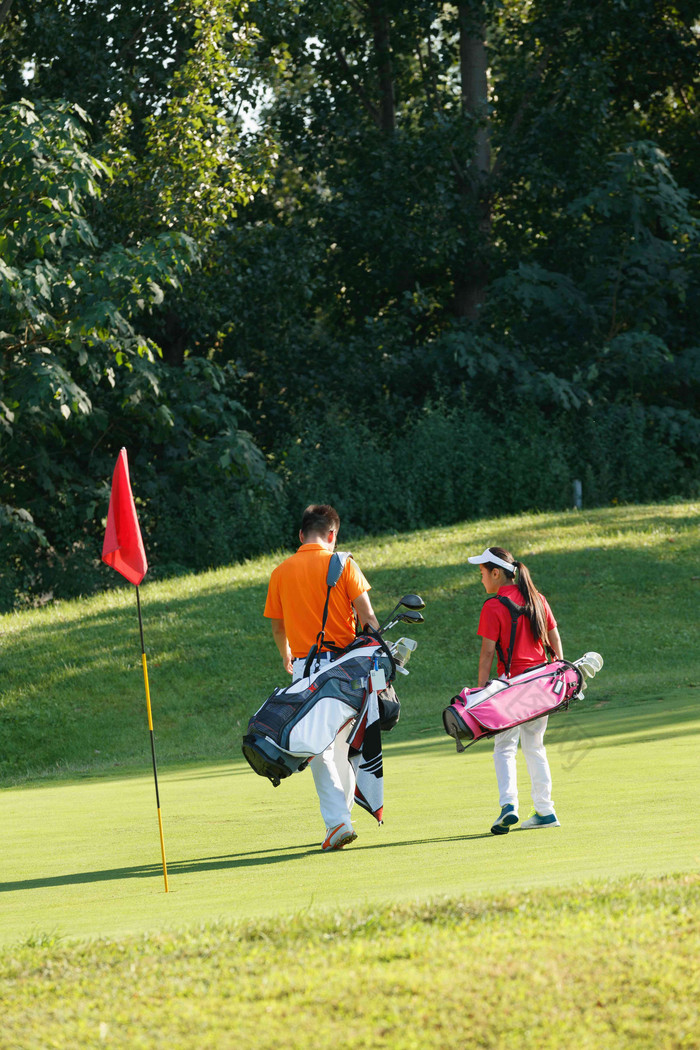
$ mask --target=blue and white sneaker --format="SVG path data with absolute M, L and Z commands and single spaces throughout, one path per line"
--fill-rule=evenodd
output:
M 519 822 L 519 817 L 513 804 L 506 804 L 502 809 L 500 815 L 491 827 L 491 833 L 495 835 L 507 834 L 512 826 Z
M 538 814 L 534 809 L 529 816 L 521 825 L 521 829 L 546 828 L 559 827 L 560 823 L 554 813 L 544 816 Z

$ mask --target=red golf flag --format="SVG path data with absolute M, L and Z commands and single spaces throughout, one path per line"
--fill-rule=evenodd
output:
M 130 484 L 126 449 L 122 447 L 114 470 L 105 536 L 102 553 L 102 560 L 121 574 L 131 583 L 138 587 L 146 573 L 148 566 Z

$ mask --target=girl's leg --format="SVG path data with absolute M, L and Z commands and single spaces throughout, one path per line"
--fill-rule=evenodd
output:
M 521 725 L 497 734 L 494 739 L 494 750 L 493 754 L 499 792 L 499 803 L 501 807 L 510 804 L 514 806 L 516 813 L 518 809 L 518 800 L 516 756 Z
M 522 750 L 525 757 L 530 778 L 533 804 L 537 813 L 541 816 L 547 816 L 554 813 L 554 807 L 552 801 L 552 783 L 550 770 L 543 740 L 548 720 L 546 715 L 531 722 L 526 723 L 520 726 L 520 738 Z

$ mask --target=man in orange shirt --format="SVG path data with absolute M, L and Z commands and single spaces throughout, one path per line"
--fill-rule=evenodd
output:
M 329 562 L 336 545 L 340 521 L 334 508 L 327 505 L 311 505 L 304 511 L 299 536 L 301 545 L 297 551 L 274 569 L 269 583 L 264 615 L 271 620 L 272 632 L 286 671 L 296 680 L 303 675 L 306 658 L 321 631 L 324 608 L 328 591 L 326 580 Z M 349 759 L 347 739 L 353 725 L 351 719 L 340 731 L 328 749 L 309 762 L 313 776 L 326 829 L 323 850 L 339 849 L 357 837 L 352 825 L 350 810 L 354 801 L 355 775 Z M 378 630 L 379 625 L 368 595 L 370 586 L 352 557 L 347 557 L 340 578 L 328 595 L 328 610 L 320 659 L 322 663 L 333 657 L 326 645 L 341 648 L 352 642 L 356 633 L 356 616 L 361 627 L 369 624 Z

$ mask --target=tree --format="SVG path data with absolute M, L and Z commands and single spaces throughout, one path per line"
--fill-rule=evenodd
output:
M 87 4 L 74 0 L 4 0 L 0 13 L 2 36 L 0 47 L 0 83 L 4 102 L 10 103 L 26 96 L 47 99 L 68 98 L 88 112 L 98 132 L 106 123 L 113 108 L 128 103 L 137 125 L 169 96 L 169 85 L 174 71 L 184 64 L 193 41 L 197 11 L 203 7 L 194 0 L 174 0 L 158 5 L 134 5 L 115 0 L 100 0 Z
M 97 0 L 90 4 L 57 0 L 15 0 L 6 17 L 4 42 L 0 47 L 0 93 L 8 103 L 23 96 L 33 100 L 68 99 L 82 107 L 92 121 L 94 152 L 109 164 L 114 177 L 89 217 L 101 240 L 127 244 L 174 229 L 198 241 L 200 264 L 149 329 L 170 364 L 181 365 L 187 352 L 211 335 L 211 316 L 198 282 L 202 269 L 211 274 L 207 251 L 218 230 L 235 216 L 265 180 L 269 159 L 264 144 L 248 150 L 241 136 L 241 116 L 254 94 L 253 75 L 245 59 L 255 35 L 246 20 L 243 0 L 173 0 L 149 10 L 115 0 Z
M 552 0 L 250 0 L 173 0 L 148 13 L 114 1 L 16 0 L 1 4 L 0 89 L 7 102 L 69 96 L 94 117 L 91 156 L 113 172 L 100 197 L 83 192 L 81 220 L 98 243 L 84 251 L 86 275 L 104 258 L 121 274 L 173 235 L 196 242 L 198 263 L 176 246 L 178 283 L 159 302 L 139 294 L 139 311 L 117 310 L 136 338 L 110 379 L 91 386 L 83 375 L 93 358 L 63 370 L 92 403 L 90 412 L 68 403 L 70 421 L 99 450 L 126 432 L 139 434 L 154 521 L 178 498 L 151 469 L 153 448 L 173 466 L 194 456 L 179 476 L 182 492 L 204 489 L 207 521 L 216 520 L 219 465 L 235 483 L 221 518 L 240 520 L 256 495 L 270 536 L 286 514 L 241 423 L 244 405 L 252 434 L 293 501 L 297 477 L 328 479 L 332 461 L 340 489 L 347 459 L 392 448 L 406 421 L 424 421 L 425 461 L 453 462 L 453 447 L 433 448 L 466 414 L 477 418 L 485 396 L 502 398 L 539 450 L 550 432 L 560 435 L 560 479 L 585 449 L 606 449 L 630 492 L 665 493 L 668 477 L 687 485 L 699 450 L 696 412 L 700 266 L 698 247 L 698 177 L 693 148 L 698 136 L 696 11 L 689 0 L 605 0 L 588 7 Z M 227 553 L 246 546 L 240 534 L 222 527 L 216 546 Z M 14 528 L 32 543 L 31 523 L 15 513 L 28 504 L 12 500 Z M 482 423 L 468 430 L 473 447 L 488 448 Z M 536 458 L 523 439 L 518 450 L 527 476 Z M 164 559 L 188 543 L 172 535 Z M 58 479 L 59 442 L 48 455 Z M 611 481 L 589 484 L 604 499 Z M 244 127 L 244 107 L 253 105 L 255 119 Z M 192 559 L 215 557 L 203 543 Z M 446 471 L 444 501 L 456 484 Z M 110 430 L 98 441 L 97 418 Z M 68 485 L 54 481 L 65 500 Z
M 21 515 L 26 522 L 47 518 L 40 508 L 64 497 L 65 459 L 55 453 L 70 444 L 75 420 L 92 415 L 100 387 L 119 388 L 118 373 L 128 373 L 125 396 L 138 400 L 144 388 L 157 383 L 152 368 L 156 354 L 154 346 L 138 334 L 134 322 L 164 296 L 164 287 L 174 285 L 195 256 L 194 245 L 181 235 L 165 235 L 132 248 L 112 245 L 102 250 L 85 215 L 85 200 L 99 196 L 101 183 L 110 176 L 105 164 L 89 154 L 85 112 L 67 104 L 46 105 L 21 102 L 0 109 L 0 149 L 9 162 L 3 168 L 0 202 L 1 343 L 0 372 L 0 450 L 2 497 L 6 515 Z M 46 540 L 46 528 L 36 535 Z
M 332 345 L 351 344 L 362 375 L 388 358 L 402 362 L 410 350 L 454 343 L 455 332 L 478 346 L 495 338 L 512 361 L 512 372 L 538 355 L 537 328 L 518 345 L 497 333 L 513 328 L 507 304 L 499 293 L 496 308 L 484 310 L 488 282 L 517 281 L 523 265 L 534 265 L 553 275 L 550 297 L 578 279 L 576 260 L 588 223 L 577 203 L 598 186 L 604 161 L 649 138 L 650 113 L 665 114 L 654 129 L 665 139 L 673 122 L 692 108 L 697 51 L 691 6 L 651 0 L 636 8 L 611 0 L 583 13 L 572 3 L 434 3 L 306 3 L 253 5 L 252 10 L 277 77 L 268 128 L 281 145 L 276 214 L 269 217 L 279 225 L 313 228 L 324 281 L 308 305 Z M 558 375 L 563 395 L 579 370 L 591 305 L 578 304 L 578 332 L 569 327 L 563 353 L 552 363 L 549 346 L 542 353 L 543 370 L 553 379 L 541 389 L 555 393 Z M 658 44 L 652 63 L 643 48 L 632 50 L 628 39 L 640 42 L 648 32 Z M 692 251 L 685 251 L 681 260 L 687 279 Z M 676 158 L 668 155 L 669 177 L 674 178 Z M 448 369 L 439 367 L 439 382 L 449 381 Z M 461 383 L 464 375 L 457 369 L 451 381 Z M 331 335 L 342 327 L 343 341 Z
M 112 463 L 120 444 L 129 444 L 146 475 L 157 473 L 158 461 L 178 420 L 178 445 L 196 458 L 200 474 L 213 459 L 219 485 L 224 478 L 242 478 L 249 488 L 264 480 L 264 461 L 238 425 L 240 413 L 230 394 L 233 378 L 210 366 L 206 385 L 218 392 L 218 410 L 187 409 L 198 379 L 189 370 L 189 389 L 173 390 L 159 360 L 159 347 L 138 330 L 143 317 L 163 302 L 167 289 L 175 289 L 197 257 L 194 242 L 182 233 L 163 233 L 130 246 L 113 243 L 102 248 L 86 216 L 86 203 L 97 198 L 111 175 L 106 165 L 90 153 L 85 113 L 67 103 L 35 105 L 22 102 L 0 108 L 0 148 L 9 161 L 3 169 L 0 199 L 0 317 L 0 487 L 6 567 L 0 599 L 5 606 L 19 592 L 42 593 L 61 575 L 64 592 L 95 577 L 95 538 L 103 513 Z M 167 484 L 176 491 L 183 478 L 173 469 Z M 43 544 L 44 554 L 27 548 Z

